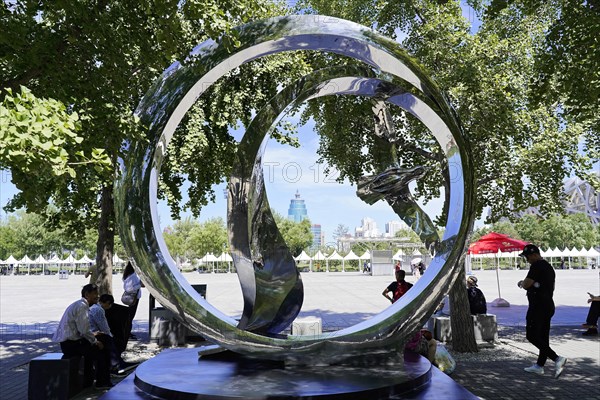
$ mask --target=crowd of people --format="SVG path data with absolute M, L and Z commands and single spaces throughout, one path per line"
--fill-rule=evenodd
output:
M 125 362 L 122 356 L 130 339 L 136 339 L 132 332 L 132 323 L 136 313 L 143 285 L 130 261 L 123 272 L 124 295 L 121 299 L 126 305 L 115 304 L 113 296 L 107 293 L 99 295 L 95 282 L 97 275 L 90 271 L 91 282 L 82 288 L 80 298 L 68 306 L 61 319 L 53 340 L 58 343 L 65 357 L 80 356 L 84 358 L 84 386 L 90 386 L 95 382 L 95 387 L 101 389 L 112 387 L 111 375 L 125 374 L 137 364 Z M 556 277 L 553 267 L 541 257 L 539 249 L 534 244 L 527 244 L 520 255 L 530 265 L 526 278 L 518 282 L 518 286 L 526 291 L 529 305 L 526 315 L 526 337 L 539 351 L 536 363 L 524 369 L 528 373 L 543 375 L 547 358 L 555 362 L 554 378 L 561 377 L 568 359 L 558 355 L 550 346 L 550 323 L 555 310 L 553 299 Z M 425 329 L 419 329 L 406 344 L 406 350 L 418 352 L 435 364 L 438 345 L 431 332 Z M 399 260 L 394 267 L 395 278 L 381 294 L 393 304 L 405 295 L 414 285 L 406 281 L 406 271 L 402 270 L 402 265 Z M 487 304 L 484 294 L 478 287 L 478 278 L 470 274 L 466 281 L 466 291 L 471 315 L 487 314 Z M 586 322 L 582 325 L 586 330 L 584 336 L 598 336 L 598 320 L 600 316 L 600 297 L 588 292 L 590 306 Z M 416 281 L 427 271 L 425 265 L 420 261 L 411 264 L 411 271 Z M 444 306 L 442 302 L 438 310 Z M 365 270 L 371 269 L 365 266 Z

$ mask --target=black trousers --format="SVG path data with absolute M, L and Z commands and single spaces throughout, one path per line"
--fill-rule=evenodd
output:
M 104 344 L 105 350 L 108 350 L 109 356 L 109 369 L 117 368 L 122 365 L 124 361 L 121 356 L 121 352 L 117 351 L 113 337 L 103 334 L 99 334 L 95 337 Z
M 105 348 L 101 350 L 96 346 L 91 344 L 87 339 L 81 339 L 76 341 L 72 340 L 62 341 L 60 345 L 64 358 L 68 358 L 76 356 L 82 356 L 84 359 L 84 386 L 90 386 L 93 379 L 93 365 L 96 364 L 95 374 L 96 384 L 102 384 L 109 383 L 110 381 L 109 361 L 110 357 L 109 351 Z
M 118 304 L 113 304 L 109 309 L 105 311 L 106 318 L 112 334 L 113 334 L 113 340 L 115 348 L 115 352 L 121 357 L 121 353 L 125 351 L 126 349 L 131 329 L 129 307 Z
M 600 316 L 600 301 L 593 301 L 590 303 L 590 307 L 586 321 L 587 324 L 597 326 L 598 324 L 598 320 Z
M 559 357 L 551 348 L 549 344 L 549 337 L 550 333 L 551 319 L 554 314 L 554 305 L 545 307 L 535 308 L 530 307 L 528 310 L 526 320 L 526 339 L 539 350 L 538 358 L 536 364 L 542 367 L 544 366 L 548 358 L 554 361 Z

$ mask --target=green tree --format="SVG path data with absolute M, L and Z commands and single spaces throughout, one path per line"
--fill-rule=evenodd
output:
M 207 220 L 207 221 L 196 226 L 190 231 L 186 252 L 193 257 L 202 257 L 207 253 L 211 253 L 217 256 L 227 249 L 228 238 L 226 225 L 223 219 L 219 217 Z
M 551 0 L 546 1 L 530 0 L 519 0 L 515 1 L 493 0 L 488 6 L 486 2 L 472 2 L 478 5 L 484 19 L 495 19 L 498 15 L 509 14 L 516 20 L 535 18 L 547 20 L 549 24 L 544 32 L 544 44 L 536 48 L 534 73 L 530 82 L 534 92 L 534 101 L 555 103 L 566 121 L 579 123 L 583 125 L 584 134 L 590 139 L 585 142 L 584 150 L 591 159 L 600 159 L 600 112 L 600 85 L 590 83 L 600 81 L 600 56 L 597 33 L 600 29 L 600 15 L 598 3 L 594 1 Z M 594 180 L 598 186 L 597 177 L 588 176 L 588 181 Z
M 111 292 L 112 258 L 115 243 L 114 208 L 112 194 L 116 163 L 123 139 L 142 140 L 143 129 L 133 115 L 137 104 L 160 72 L 177 59 L 183 60 L 194 45 L 208 38 L 217 38 L 234 26 L 256 18 L 282 14 L 282 8 L 266 1 L 225 2 L 219 6 L 211 1 L 146 0 L 137 2 L 115 1 L 41 2 L 30 0 L 0 2 L 0 81 L 13 97 L 21 85 L 27 86 L 50 112 L 45 117 L 56 121 L 53 126 L 63 128 L 51 132 L 57 139 L 44 137 L 45 127 L 40 127 L 42 134 L 30 138 L 20 130 L 20 122 L 9 122 L 11 128 L 1 141 L 27 139 L 33 154 L 57 153 L 48 159 L 50 174 L 28 174 L 15 148 L 1 153 L 1 167 L 10 169 L 16 186 L 21 190 L 10 203 L 7 210 L 22 208 L 42 214 L 56 226 L 69 224 L 76 231 L 95 224 L 97 231 L 96 262 L 100 274 L 101 292 Z M 207 160 L 216 161 L 221 147 L 232 151 L 231 138 L 223 133 L 228 125 L 247 122 L 256 103 L 277 88 L 277 82 L 268 78 L 269 70 L 256 73 L 261 65 L 235 71 L 236 80 L 246 82 L 234 92 L 233 98 L 216 87 L 179 127 L 191 145 L 180 146 L 186 157 L 180 162 L 167 160 L 160 191 L 173 205 L 177 202 L 182 176 L 190 170 L 203 173 L 189 174 L 191 181 L 198 182 L 189 195 L 194 205 L 204 204 L 211 195 L 210 184 L 226 176 L 227 164 L 208 167 Z M 280 66 L 278 72 L 287 76 L 303 65 L 295 62 L 287 68 Z M 237 44 L 236 34 L 222 37 L 231 48 Z M 221 111 L 228 101 L 238 106 L 228 113 Z M 195 169 L 185 164 L 192 154 L 196 159 Z M 56 212 L 50 214 L 45 207 L 50 202 L 56 206 Z M 245 92 L 250 86 L 258 95 L 254 96 Z M 78 120 L 74 111 L 86 117 Z M 15 105 L 16 112 L 28 113 Z M 66 113 L 61 104 L 67 105 Z
M 408 242 L 415 243 L 421 243 L 421 241 L 419 237 L 413 230 L 409 229 L 401 229 L 396 232 L 395 237 L 398 238 L 406 238 Z
M 171 226 L 164 229 L 163 234 L 164 239 L 169 251 L 173 257 L 183 257 L 187 259 L 192 256 L 190 252 L 191 248 L 190 241 L 192 231 L 195 229 L 200 227 L 200 223 L 196 220 L 190 217 L 187 217 L 182 220 L 177 221 Z M 196 256 L 196 251 L 192 253 Z
M 536 67 L 535 56 L 543 45 L 551 20 L 515 15 L 519 12 L 513 8 L 501 9 L 494 17 L 485 19 L 477 32 L 471 34 L 471 26 L 463 17 L 459 1 L 442 1 L 414 0 L 403 2 L 379 3 L 361 0 L 347 1 L 306 0 L 301 7 L 320 13 L 337 16 L 375 27 L 378 31 L 393 37 L 402 32 L 402 44 L 425 68 L 447 94 L 471 140 L 473 164 L 476 169 L 476 214 L 480 215 L 485 207 L 491 207 L 491 222 L 509 214 L 536 205 L 546 214 L 562 210 L 562 179 L 573 171 L 581 176 L 590 169 L 593 159 L 577 151 L 580 143 L 587 148 L 594 146 L 596 136 L 587 135 L 585 120 L 566 121 L 554 101 L 541 96 L 530 83 Z M 331 97 L 309 103 L 303 119 L 313 118 L 322 140 L 319 155 L 340 172 L 339 178 L 355 182 L 370 169 L 378 171 L 381 149 L 371 133 L 374 129 L 370 100 L 343 97 Z M 391 109 L 391 114 L 399 135 L 397 154 L 401 166 L 408 168 L 420 165 L 432 167 L 431 172 L 417 182 L 415 195 L 425 201 L 438 196 L 443 186 L 448 197 L 448 177 L 441 150 L 419 122 L 399 110 Z M 459 335 L 454 347 L 470 351 L 477 351 L 472 334 Z M 318 61 L 331 65 L 350 62 L 343 58 L 331 56 Z M 467 314 L 466 301 L 454 302 L 454 309 Z M 464 285 L 464 277 L 459 277 L 456 284 L 461 289 Z M 445 213 L 437 222 L 444 225 Z M 355 116 L 348 122 L 346 115 Z
M 294 257 L 298 256 L 301 252 L 312 244 L 313 238 L 310 220 L 305 219 L 300 222 L 296 222 L 284 217 L 280 214 L 274 211 L 273 214 L 277 227 L 290 251 Z

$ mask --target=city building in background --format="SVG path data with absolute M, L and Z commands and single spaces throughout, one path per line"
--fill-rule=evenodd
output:
M 288 211 L 288 219 L 292 220 L 297 223 L 298 223 L 308 218 L 307 209 L 305 204 L 305 200 L 300 198 L 299 190 L 297 191 L 294 199 L 291 199 L 290 204 Z
M 323 232 L 320 224 L 315 224 L 311 225 L 311 232 L 313 236 L 313 242 L 311 246 L 311 249 L 317 249 L 324 245 L 325 241 L 324 240 L 324 234 Z
M 373 218 L 366 217 L 361 220 L 361 226 L 355 228 L 355 238 L 375 238 L 381 236 L 379 230 L 378 230 L 376 221 Z
M 399 220 L 393 220 L 395 221 L 390 221 L 385 224 L 385 228 L 386 232 L 384 233 L 384 237 L 391 238 L 395 237 L 397 232 L 403 230 L 409 229 L 408 225 L 403 221 Z

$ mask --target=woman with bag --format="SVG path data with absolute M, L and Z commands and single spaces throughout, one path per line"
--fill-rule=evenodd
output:
M 129 307 L 129 312 L 128 335 L 130 339 L 136 340 L 135 335 L 131 334 L 134 319 L 141 296 L 141 288 L 144 286 L 140 279 L 133 268 L 132 263 L 128 261 L 123 273 L 123 280 L 124 292 L 121 299 L 123 303 Z

